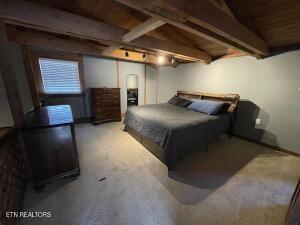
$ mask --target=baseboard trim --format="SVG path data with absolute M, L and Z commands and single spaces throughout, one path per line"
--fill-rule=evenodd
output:
M 244 137 L 236 134 L 232 135 L 238 138 L 242 139 L 258 144 L 271 149 L 277 151 L 287 154 L 292 155 L 298 157 L 300 157 L 300 154 L 295 152 L 289 151 L 291 150 L 284 149 L 280 147 L 265 143 L 260 141 L 254 140 L 250 138 Z

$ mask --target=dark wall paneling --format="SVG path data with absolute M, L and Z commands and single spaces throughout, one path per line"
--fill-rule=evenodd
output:
M 1 128 L 0 131 L 0 225 L 9 225 L 14 224 L 14 219 L 6 217 L 6 212 L 16 211 L 19 209 L 27 182 L 28 175 L 23 156 L 17 137 L 17 133 L 15 130 L 8 128 Z

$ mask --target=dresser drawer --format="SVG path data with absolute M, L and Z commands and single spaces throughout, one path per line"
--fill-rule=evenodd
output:
M 95 95 L 94 97 L 95 101 L 102 100 L 106 100 L 119 99 L 120 97 L 120 96 L 115 94 L 109 93 L 104 93 L 106 94 L 99 95 Z
M 121 114 L 116 112 L 115 113 L 111 113 L 97 114 L 94 116 L 94 121 L 109 120 L 121 120 Z
M 114 106 L 110 106 L 102 107 L 95 107 L 94 109 L 94 113 L 97 114 L 105 113 L 116 112 L 120 113 L 120 106 L 118 105 Z
M 94 102 L 94 106 L 96 107 L 109 106 L 116 106 L 120 105 L 120 100 L 119 98 L 116 98 L 112 99 L 99 99 Z
M 103 88 L 105 89 L 92 89 L 92 94 L 98 95 L 109 94 L 115 94 L 119 95 L 120 91 L 120 89 L 107 89 Z

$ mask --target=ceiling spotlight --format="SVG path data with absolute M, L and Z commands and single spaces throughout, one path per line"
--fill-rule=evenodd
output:
M 142 56 L 145 61 L 146 56 L 145 52 L 143 55 L 144 56 Z
M 175 58 L 169 58 L 169 63 L 174 64 L 176 62 Z
M 166 57 L 161 55 L 157 57 L 159 58 L 156 60 L 158 60 L 158 64 L 162 64 L 166 61 Z
M 129 54 L 127 50 L 125 52 L 125 57 L 128 58 L 129 58 Z

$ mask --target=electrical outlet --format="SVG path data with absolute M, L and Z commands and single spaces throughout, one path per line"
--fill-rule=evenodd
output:
M 259 119 L 258 117 L 255 122 L 256 125 L 260 125 L 261 121 L 260 117 Z

